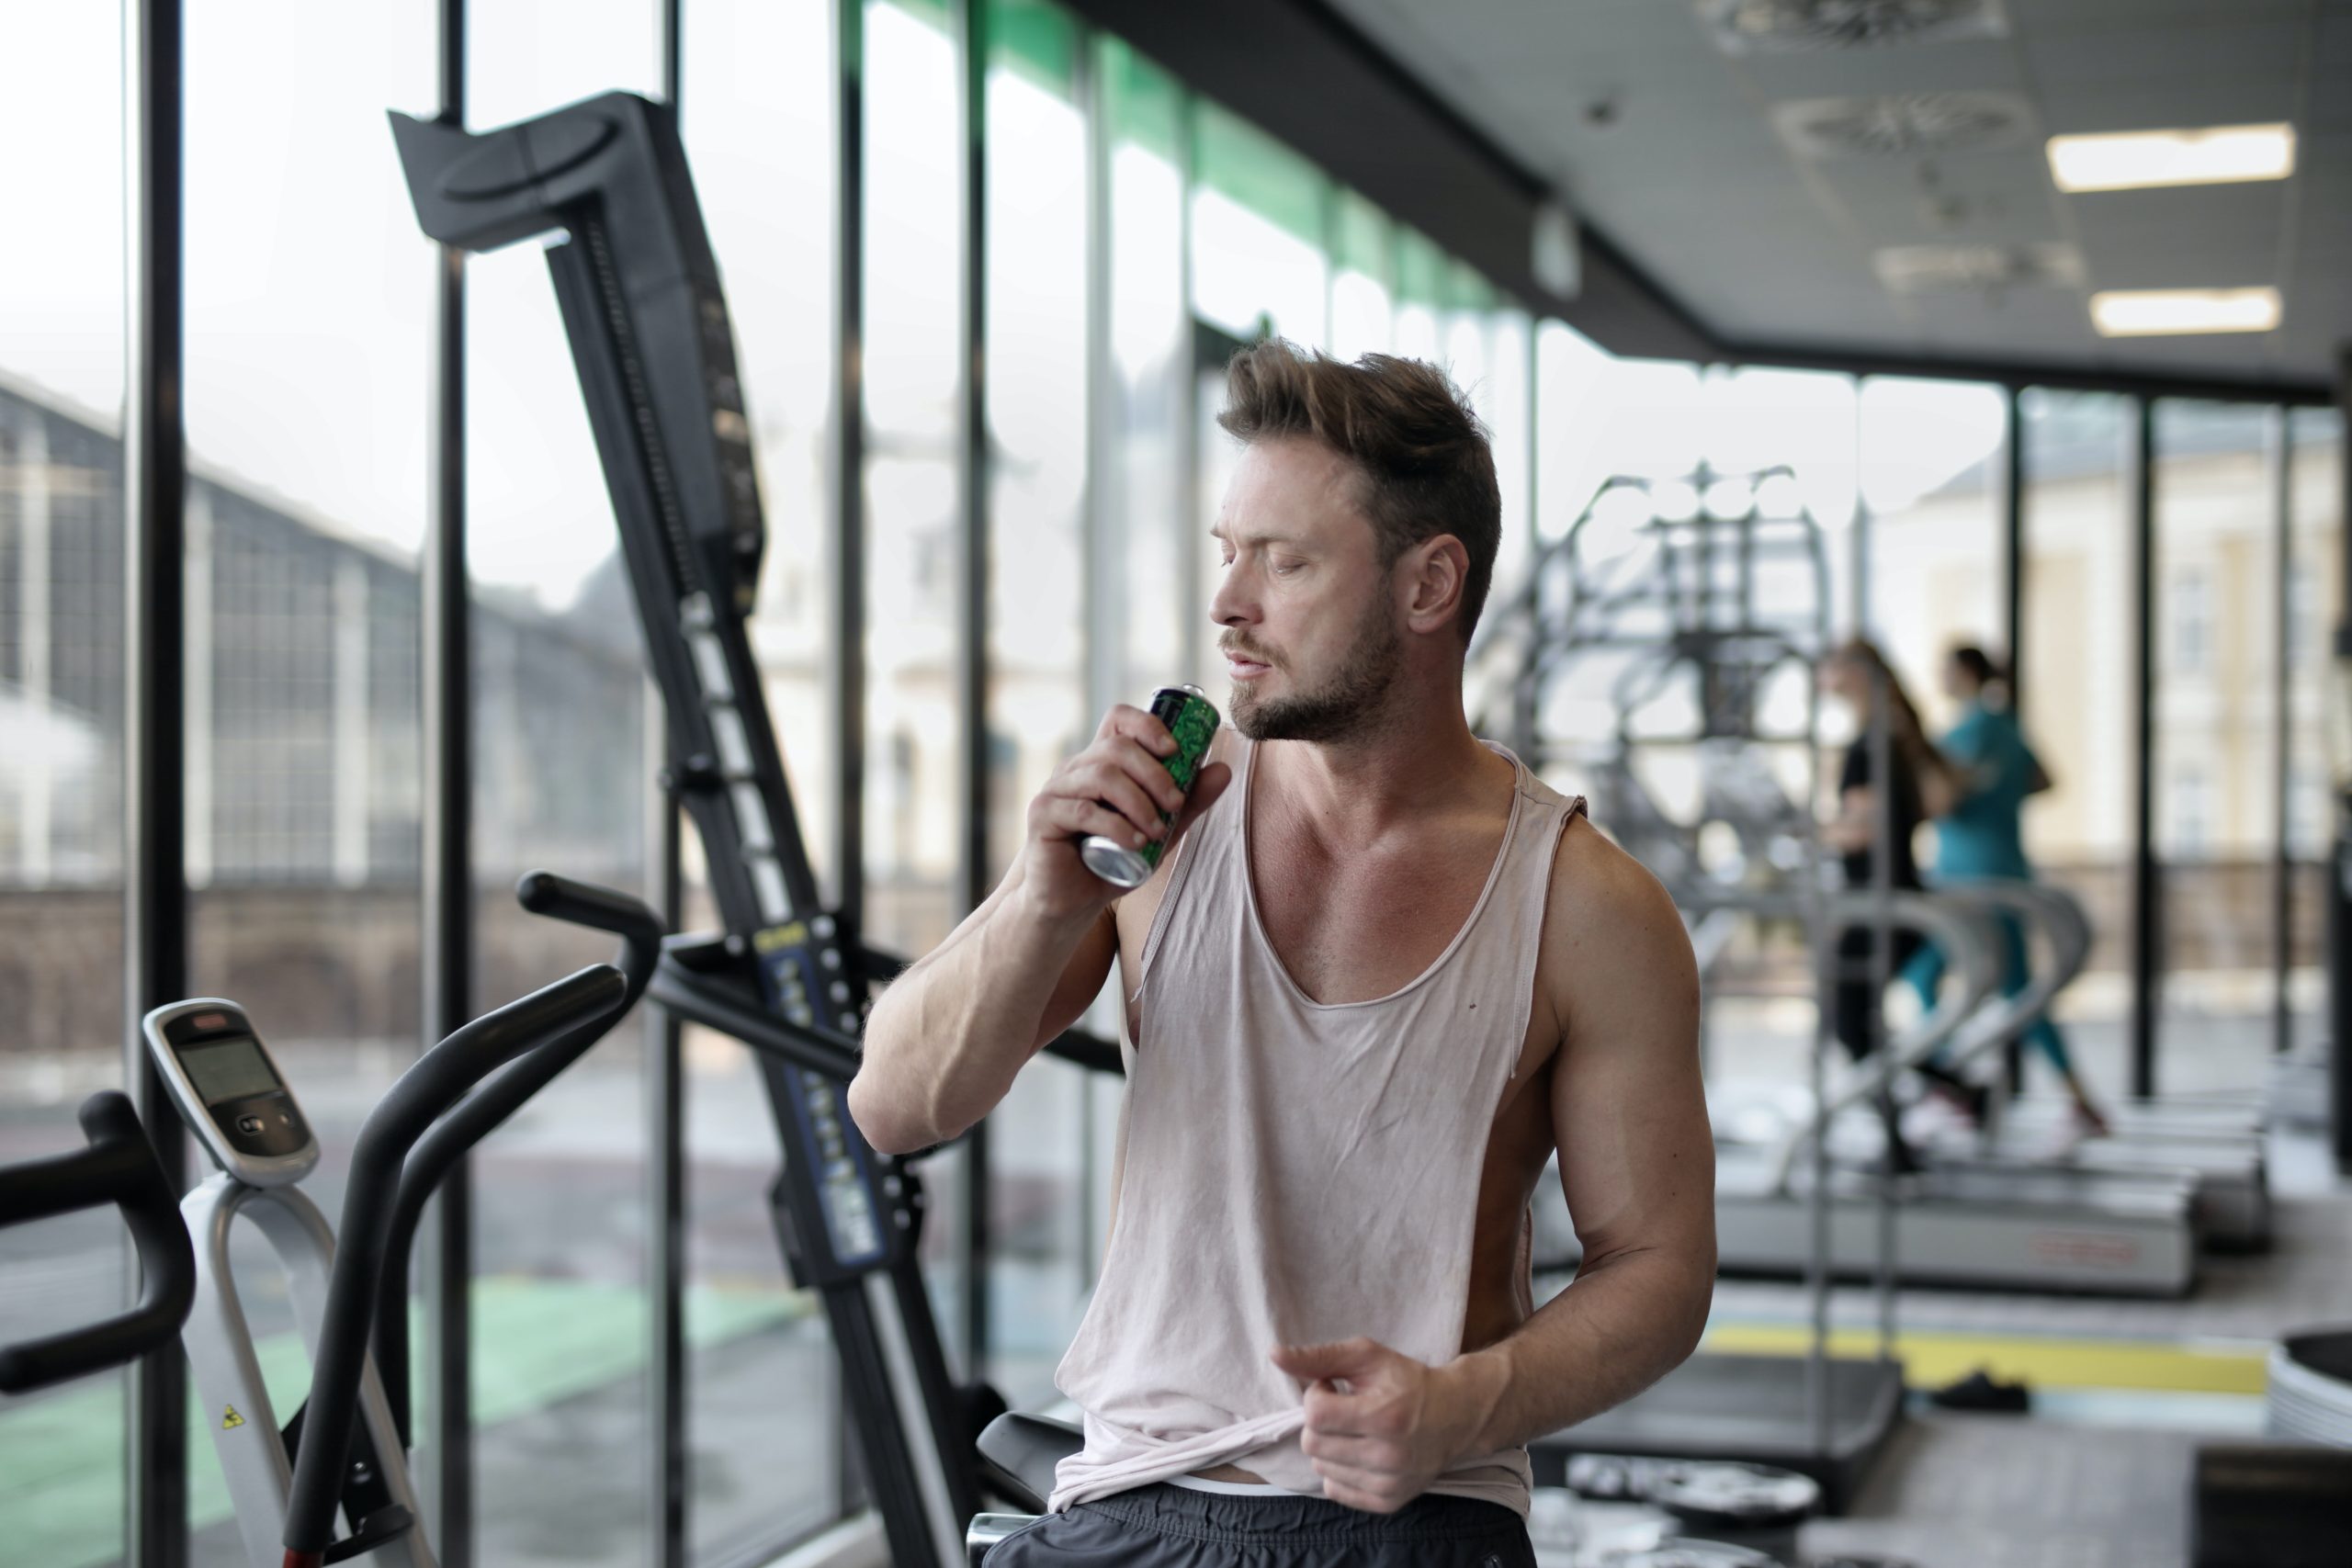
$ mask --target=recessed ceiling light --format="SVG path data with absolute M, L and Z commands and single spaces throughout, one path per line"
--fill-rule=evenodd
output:
M 2295 141 L 2291 126 L 2280 123 L 2091 135 L 2064 135 L 2051 138 L 2046 148 L 2053 177 L 2061 191 L 2079 192 L 2284 179 L 2294 172 Z
M 2091 310 L 2095 326 L 2100 334 L 2109 337 L 2198 333 L 2269 332 L 2278 326 L 2281 313 L 2280 295 L 2274 287 L 2239 288 L 2102 291 L 2092 294 Z

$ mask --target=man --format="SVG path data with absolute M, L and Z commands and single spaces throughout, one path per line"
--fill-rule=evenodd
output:
M 1231 720 L 1186 801 L 1161 765 L 1173 742 L 1148 714 L 1119 706 L 1033 800 L 1020 859 L 988 901 L 890 988 L 872 1014 L 850 1108 L 876 1147 L 905 1152 L 959 1135 L 1000 1101 L 1025 1060 L 1083 1011 L 1116 961 L 1125 999 L 1128 1072 L 1113 1229 L 1096 1293 L 1057 1381 L 1085 1414 L 1085 1450 L 1061 1465 L 1049 1515 L 994 1549 L 991 1568 L 1238 1560 L 1297 1568 L 1344 1562 L 1530 1566 L 1527 1442 L 1625 1400 L 1684 1359 L 1701 1334 L 1714 1272 L 1712 1146 L 1697 1067 L 1698 977 L 1679 917 L 1657 883 L 1513 758 L 1473 737 L 1461 706 L 1464 659 L 1499 544 L 1499 499 L 1485 433 L 1440 371 L 1380 355 L 1348 366 L 1273 342 L 1236 355 L 1221 424 L 1245 446 L 1215 529 L 1226 565 L 1211 609 L 1232 676 Z M 1585 1258 L 1573 1287 L 1532 1311 L 1528 1202 L 1555 1148 Z M 1081 864 L 1076 840 L 1098 832 L 1140 845 L 1181 806 L 1152 880 L 1124 897 Z

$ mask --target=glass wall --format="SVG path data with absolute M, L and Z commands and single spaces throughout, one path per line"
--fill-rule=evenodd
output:
M 1105 665 L 1104 698 L 1133 703 L 1195 663 L 1187 651 L 1202 643 L 1201 619 L 1190 612 L 1199 592 L 1193 516 L 1186 510 L 1192 337 L 1186 292 L 1185 103 L 1178 85 L 1126 45 L 1107 36 L 1096 41 L 1094 62 L 1106 151 L 1108 324 L 1111 385 L 1105 389 L 1103 469 L 1093 477 L 1104 525 L 1097 530 L 1096 548 L 1117 552 L 1096 580 L 1117 587 L 1115 610 L 1098 620 L 1116 632 L 1093 656 Z
M 2165 1091 L 2258 1086 L 2269 1050 L 2273 976 L 2270 910 L 2276 841 L 2276 648 L 2277 550 L 2268 412 L 2257 406 L 2164 400 L 2155 405 L 2154 633 L 2154 829 L 2162 892 L 2156 907 L 2161 974 L 2158 1077 Z
M 381 110 L 429 107 L 434 95 L 432 6 L 418 3 L 336 13 L 322 25 L 305 6 L 194 3 L 187 12 L 186 412 L 192 471 L 187 529 L 187 839 L 193 991 L 242 1002 L 300 1095 L 322 1143 L 322 1165 L 306 1190 L 334 1214 L 360 1120 L 416 1052 L 420 994 L 419 556 L 424 521 L 431 248 L 416 231 Z M 302 1399 L 306 1364 L 275 1255 L 255 1231 L 241 1226 L 233 1254 L 280 1420 Z M 192 1410 L 189 1508 L 196 1562 L 241 1563 L 244 1553 L 209 1435 L 221 1412 Z M 307 68 L 290 70 L 299 36 Z
M 0 165 L 0 212 L 38 218 L 40 242 L 0 245 L 0 1163 L 36 1158 L 82 1145 L 74 1112 L 87 1094 L 122 1083 L 123 516 L 119 430 L 123 396 L 123 57 L 120 6 L 31 7 L 10 18 L 10 45 L 0 52 L 0 141 L 19 152 Z M 109 1374 L 24 1398 L 0 1398 L 0 1538 L 27 1561 L 99 1564 L 119 1560 L 123 1541 L 122 1377 Z M 122 1228 L 111 1212 L 94 1212 L 0 1232 L 0 1342 L 56 1331 L 119 1310 L 124 1288 Z
M 2345 434 L 2343 419 L 2335 411 L 2305 409 L 2289 412 L 2287 571 L 2278 618 L 2287 667 L 2283 761 L 2285 777 L 2283 829 L 2290 886 L 2287 928 L 2278 936 L 2284 947 L 2285 984 L 2278 1022 L 2285 1026 L 2283 1043 L 2296 1047 L 2320 1040 L 2325 1031 L 2323 882 L 2333 852 L 2333 782 L 2352 760 L 2331 750 L 2346 738 L 2330 735 L 2327 715 L 2335 630 L 2345 619 Z
M 522 913 L 512 896 L 515 877 L 536 867 L 636 892 L 647 885 L 643 655 L 604 479 L 540 245 L 526 243 L 469 263 L 469 570 L 474 583 L 474 839 L 478 1006 L 492 1007 L 612 953 L 611 939 Z M 634 1564 L 648 1552 L 650 1421 L 643 1372 L 648 1303 L 639 1025 L 628 1020 L 484 1144 L 473 1159 L 472 1358 L 479 1549 L 485 1562 Z M 656 9 L 643 0 L 493 0 L 470 6 L 469 121 L 505 124 L 614 87 L 658 94 Z
M 804 837 L 823 878 L 833 866 L 835 731 L 828 691 L 833 624 L 831 580 L 833 282 L 831 266 L 836 170 L 831 5 L 825 0 L 697 0 L 684 8 L 681 121 L 702 208 L 728 292 L 766 514 L 767 548 L 751 634 Z M 723 1562 L 829 1523 L 842 1506 L 844 1450 L 835 1359 L 819 1301 L 791 1285 L 767 1206 L 782 1150 L 765 1090 L 748 1050 L 716 1032 L 689 1028 L 683 1042 L 687 1170 L 688 1521 L 693 1560 Z M 684 833 L 688 930 L 714 928 L 697 837 Z
M 989 0 L 985 115 L 987 404 L 990 439 L 989 674 L 989 880 L 993 884 L 1022 849 L 1028 802 L 1056 767 L 1091 739 L 1085 596 L 1090 553 L 1084 510 L 1088 483 L 1089 132 L 1076 99 L 1080 33 L 1067 14 L 1041 0 Z M 1091 1275 L 1083 1270 L 1082 1142 L 1072 1134 L 1083 1118 L 1086 1070 L 1051 1059 L 1031 1065 L 990 1119 L 990 1376 L 1015 1404 L 1051 1399 L 1050 1371 L 1075 1328 Z
M 954 696 L 959 545 L 956 457 L 961 333 L 956 278 L 959 64 L 942 9 L 876 0 L 865 9 L 865 300 L 867 687 L 865 830 L 866 937 L 876 944 L 914 954 L 929 950 L 954 923 L 962 722 Z
M 2057 1000 L 2055 1015 L 2070 1030 L 2072 1049 L 2095 1091 L 2117 1095 L 2127 1090 L 2136 774 L 2134 611 L 2130 465 L 2135 411 L 2130 400 L 2110 394 L 2028 390 L 2020 401 L 2024 474 L 2022 660 L 2018 691 L 2020 716 L 2036 740 L 2053 787 L 2030 803 L 2024 820 L 2027 852 L 2041 875 L 2081 898 L 2093 926 L 2094 942 L 2086 972 Z
M 1871 377 L 1861 383 L 1859 399 L 1860 498 L 1863 510 L 1866 624 L 1931 727 L 1938 731 L 1958 716 L 1940 687 L 1939 673 L 1951 647 L 1974 644 L 2006 660 L 2007 583 L 2004 561 L 2007 397 L 2000 388 L 1974 383 Z

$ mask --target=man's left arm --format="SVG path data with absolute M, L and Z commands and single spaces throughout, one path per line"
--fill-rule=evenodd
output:
M 1582 886 L 1546 923 L 1544 965 L 1564 1027 L 1550 1092 L 1564 1190 L 1585 1253 L 1576 1280 L 1503 1340 L 1430 1368 L 1367 1339 L 1277 1351 L 1276 1363 L 1306 1382 L 1305 1446 L 1333 1500 L 1384 1514 L 1402 1506 L 1453 1465 L 1557 1431 L 1623 1402 L 1682 1362 L 1704 1329 L 1714 1275 L 1713 1148 L 1698 1065 L 1699 981 L 1690 941 L 1670 898 L 1639 864 L 1588 829 L 1593 859 L 1566 881 Z

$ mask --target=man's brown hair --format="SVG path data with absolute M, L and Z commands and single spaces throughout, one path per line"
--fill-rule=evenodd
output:
M 1282 436 L 1312 436 L 1351 460 L 1365 478 L 1363 506 L 1374 527 L 1384 566 L 1391 566 L 1412 546 L 1443 534 L 1460 538 L 1468 555 L 1468 574 L 1463 589 L 1460 631 L 1465 647 L 1488 593 L 1500 536 L 1500 498 L 1487 432 L 1442 369 L 1422 361 L 1373 353 L 1348 364 L 1317 351 L 1303 352 L 1282 339 L 1269 339 L 1238 351 L 1227 367 L 1227 403 L 1217 423 L 1243 444 Z

